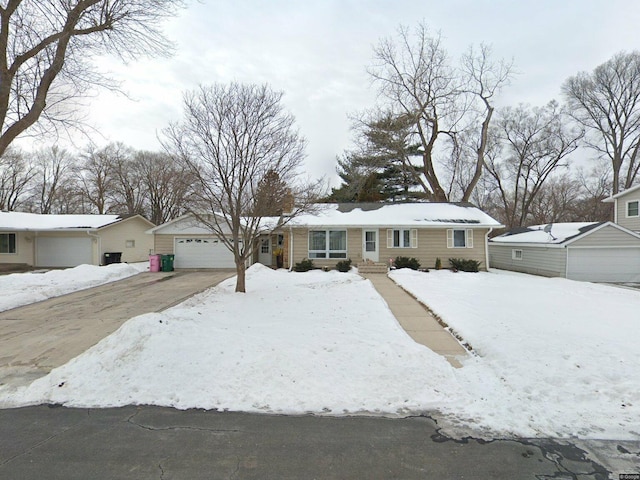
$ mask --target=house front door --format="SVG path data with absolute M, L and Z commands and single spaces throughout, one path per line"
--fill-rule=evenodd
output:
M 269 236 L 261 236 L 260 239 L 258 258 L 258 262 L 266 266 L 272 266 L 272 261 L 271 240 Z
M 378 230 L 363 230 L 363 260 L 370 260 L 378 263 L 379 259 Z

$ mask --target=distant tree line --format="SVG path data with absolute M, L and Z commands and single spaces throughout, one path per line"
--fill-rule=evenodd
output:
M 78 154 L 53 146 L 44 148 L 34 152 L 25 152 L 12 148 L 0 158 L 0 209 L 6 211 L 19 211 L 48 214 L 114 214 L 129 215 L 140 214 L 157 224 L 170 220 L 186 212 L 192 204 L 194 179 L 193 173 L 169 154 L 162 152 L 138 151 L 119 143 L 112 143 L 100 148 L 90 146 Z
M 540 107 L 523 104 L 513 107 L 495 108 L 495 97 L 513 76 L 512 63 L 492 60 L 489 47 L 471 48 L 455 63 L 449 58 L 439 35 L 432 35 L 425 25 L 421 24 L 413 31 L 401 27 L 395 38 L 381 40 L 374 48 L 374 63 L 368 71 L 378 86 L 380 102 L 376 107 L 353 117 L 354 147 L 339 156 L 337 170 L 343 184 L 333 190 L 327 201 L 410 201 L 414 200 L 471 202 L 490 213 L 509 228 L 528 224 L 567 221 L 602 221 L 612 219 L 611 206 L 601 200 L 633 185 L 640 170 L 640 52 L 620 53 L 590 72 L 582 72 L 566 80 L 562 88 L 564 104 L 553 101 Z M 593 162 L 576 165 L 577 154 L 589 155 Z

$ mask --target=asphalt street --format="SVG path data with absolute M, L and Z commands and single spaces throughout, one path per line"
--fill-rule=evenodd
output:
M 282 416 L 195 410 L 180 411 L 170 408 L 135 406 L 113 409 L 72 409 L 47 405 L 0 411 L 0 479 L 94 480 L 113 479 L 385 479 L 542 479 L 601 480 L 613 478 L 607 468 L 590 458 L 585 451 L 574 444 L 548 439 L 529 439 L 484 441 L 471 438 L 453 440 L 441 434 L 433 419 L 423 416 L 399 419 L 363 417 Z M 638 458 L 640 445 L 626 445 L 624 455 Z M 610 442 L 609 448 L 622 454 L 620 442 Z

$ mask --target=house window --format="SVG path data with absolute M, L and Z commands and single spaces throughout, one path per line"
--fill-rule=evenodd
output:
M 513 249 L 512 252 L 512 259 L 517 260 L 522 260 L 523 258 L 523 251 L 520 249 Z
M 447 248 L 473 248 L 473 229 L 447 229 Z
M 321 259 L 325 258 L 332 259 L 342 259 L 347 258 L 347 236 L 346 231 L 340 230 L 329 230 L 325 231 L 309 231 L 309 259 Z
M 125 248 L 135 248 L 135 240 L 126 240 L 125 243 Z
M 270 252 L 270 240 L 268 239 L 263 239 L 261 242 L 261 253 L 264 254 L 269 254 Z
M 417 229 L 387 229 L 387 248 L 417 248 Z
M 0 253 L 7 254 L 16 254 L 16 233 L 2 233 L 0 236 Z
M 638 201 L 631 201 L 627 202 L 627 217 L 638 217 L 639 215 L 639 206 L 640 202 Z

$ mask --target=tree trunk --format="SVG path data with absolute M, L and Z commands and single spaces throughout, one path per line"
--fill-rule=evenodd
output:
M 235 260 L 236 266 L 237 278 L 235 292 L 246 293 L 245 274 L 246 269 L 244 260 L 237 259 Z

